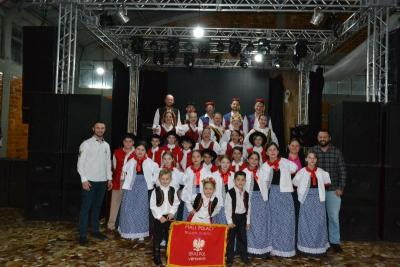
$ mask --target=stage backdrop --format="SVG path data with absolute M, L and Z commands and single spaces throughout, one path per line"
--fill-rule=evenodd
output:
M 170 68 L 168 71 L 168 93 L 175 96 L 176 107 L 180 109 L 182 115 L 185 114 L 185 107 L 188 102 L 194 102 L 200 114 L 204 114 L 204 107 L 203 103 L 210 99 L 216 101 L 216 111 L 220 112 L 224 114 L 230 111 L 231 98 L 236 96 L 241 99 L 241 107 L 242 113 L 247 114 L 254 112 L 254 107 L 255 99 L 262 97 L 268 102 L 269 94 L 269 83 L 268 72 L 264 70 L 246 69 L 194 69 L 190 70 L 183 68 Z

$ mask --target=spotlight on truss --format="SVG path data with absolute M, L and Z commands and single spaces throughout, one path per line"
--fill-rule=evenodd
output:
M 281 65 L 280 66 L 280 61 L 278 57 L 277 57 L 273 59 L 272 60 L 272 67 L 278 69 L 279 69 Z
M 225 50 L 225 46 L 223 42 L 221 41 L 219 41 L 216 47 L 217 51 L 219 52 L 223 52 Z
M 121 9 L 119 9 L 116 14 L 116 18 L 120 24 L 124 24 L 128 23 L 130 19 L 127 14 L 127 9 L 125 8 Z
M 310 23 L 316 26 L 319 26 L 322 22 L 324 18 L 324 13 L 322 11 L 321 7 L 316 7 L 314 10 L 312 17 L 310 21 Z
M 251 62 L 250 57 L 242 53 L 240 56 L 240 59 L 239 64 L 242 68 L 247 69 L 249 66 Z
M 270 42 L 266 39 L 262 39 L 258 40 L 257 44 L 258 48 L 258 52 L 264 55 L 269 54 L 271 50 Z
M 228 50 L 231 56 L 236 57 L 241 53 L 241 46 L 240 39 L 230 39 L 229 42 L 229 48 Z
M 184 56 L 184 65 L 188 68 L 193 68 L 194 64 L 194 53 L 185 53 Z

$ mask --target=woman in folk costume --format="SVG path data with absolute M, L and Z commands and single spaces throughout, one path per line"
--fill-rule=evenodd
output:
M 250 143 L 251 138 L 250 137 L 253 133 L 258 132 L 260 132 L 264 134 L 267 138 L 267 144 L 273 142 L 277 144 L 278 144 L 278 140 L 274 132 L 268 127 L 267 126 L 267 116 L 265 115 L 261 115 L 259 118 L 259 126 L 256 126 L 252 129 L 249 132 L 246 136 L 243 142 L 244 146 L 247 148 L 251 147 L 251 141 Z
M 306 160 L 307 162 L 307 166 L 298 171 L 293 180 L 293 185 L 297 187 L 298 199 L 300 203 L 300 207 L 298 227 L 297 249 L 304 253 L 316 255 L 326 253 L 329 246 L 325 203 L 325 187 L 330 185 L 331 182 L 329 173 L 317 167 L 317 155 L 313 152 L 308 152 Z
M 176 119 L 174 113 L 171 111 L 167 110 L 162 116 L 162 121 L 161 125 L 157 125 L 154 129 L 153 127 L 153 134 L 157 134 L 161 136 L 161 138 L 165 139 L 167 135 L 167 133 L 172 132 L 172 131 L 175 132 L 175 123 Z
M 246 158 L 248 154 L 250 154 L 254 152 L 258 153 L 260 157 L 260 167 L 267 159 L 267 157 L 265 147 L 267 143 L 267 138 L 263 133 L 259 132 L 254 132 L 249 138 L 251 146 L 246 149 L 243 154 L 244 158 Z
M 205 149 L 210 149 L 214 151 L 215 153 L 219 154 L 220 152 L 220 146 L 218 143 L 218 142 L 212 140 L 211 137 L 211 131 L 212 131 L 210 127 L 206 127 L 203 131 L 201 135 L 201 141 L 195 145 L 195 150 L 199 150 L 201 151 Z
M 188 114 L 189 119 L 186 124 L 181 125 L 176 127 L 176 133 L 180 136 L 185 136 L 191 138 L 194 142 L 198 142 L 199 140 L 201 131 L 200 130 L 197 126 L 197 114 L 196 112 L 192 112 Z
M 266 107 L 265 104 L 265 100 L 262 98 L 258 98 L 257 97 L 256 102 L 254 107 L 255 113 L 251 114 L 247 116 L 249 125 L 249 130 L 250 130 L 256 127 L 259 127 L 259 120 L 260 116 L 265 114 Z M 267 122 L 268 128 L 272 129 L 272 124 L 271 120 L 268 115 L 267 118 Z
M 221 163 L 218 170 L 212 173 L 212 175 L 216 182 L 216 193 L 222 201 L 221 206 L 223 206 L 225 202 L 225 196 L 229 189 L 233 188 L 234 184 L 234 172 L 230 171 L 231 163 L 230 158 L 225 155 L 221 157 L 220 163 Z M 226 218 L 223 208 L 215 217 L 214 223 L 221 224 L 227 224 Z
M 212 140 L 217 142 L 220 143 L 220 142 L 225 130 L 225 128 L 223 124 L 223 118 L 221 113 L 217 112 L 214 114 L 213 121 L 208 126 L 211 130 L 211 138 Z M 205 126 L 203 129 L 206 128 Z
M 201 130 L 208 126 L 209 125 L 214 123 L 213 118 L 214 118 L 215 104 L 213 101 L 208 101 L 203 105 L 205 105 L 205 109 L 206 113 L 199 118 L 198 126 Z
M 279 149 L 276 143 L 272 143 L 267 146 L 267 152 L 268 158 L 267 162 L 263 164 L 263 168 L 267 174 L 269 187 L 268 207 L 270 219 L 269 220 L 269 245 L 271 248 L 271 255 L 274 255 L 284 257 L 290 257 L 294 256 L 296 252 L 295 247 L 295 215 L 294 204 L 292 195 L 293 189 L 291 177 L 291 174 L 295 172 L 298 167 L 292 162 L 279 156 Z
M 232 156 L 231 167 L 231 171 L 235 172 L 240 171 L 241 171 L 248 166 L 247 165 L 243 160 L 243 151 L 242 147 L 234 147 L 233 149 Z
M 112 185 L 113 183 L 111 202 L 110 209 L 110 213 L 108 222 L 107 227 L 109 230 L 114 231 L 116 225 L 115 225 L 120 206 L 122 199 L 122 184 L 123 174 L 122 169 L 125 163 L 133 157 L 134 147 L 134 134 L 127 133 L 124 137 L 122 143 L 123 143 L 123 147 L 118 148 L 114 151 L 112 163 L 113 163 L 113 170 Z
M 203 180 L 212 174 L 202 166 L 202 153 L 198 150 L 192 150 L 192 165 L 187 168 L 184 174 L 184 187 L 182 193 L 182 199 L 185 203 L 191 203 L 196 195 L 202 191 L 202 180 Z M 186 220 L 191 210 L 187 210 L 186 205 L 183 211 L 183 220 Z
M 251 226 L 247 233 L 248 245 L 248 252 L 253 255 L 256 255 L 260 257 L 265 257 L 270 251 L 268 236 L 269 231 L 268 226 L 269 215 L 267 207 L 268 192 L 267 183 L 267 177 L 265 171 L 259 166 L 260 159 L 258 153 L 253 152 L 248 155 L 248 165 L 243 171 L 246 175 L 246 185 L 245 189 L 250 193 L 250 206 L 252 207 L 252 211 L 250 215 Z
M 233 148 L 236 147 L 242 147 L 243 135 L 241 135 L 240 131 L 236 130 L 232 130 L 230 135 L 230 139 L 226 142 L 221 142 L 221 154 L 223 155 L 227 155 L 230 159 L 232 158 Z
M 136 146 L 133 158 L 128 161 L 124 166 L 123 169 L 125 179 L 123 185 L 123 196 L 121 205 L 120 216 L 119 232 L 122 238 L 143 240 L 143 238 L 149 236 L 149 195 L 154 186 L 154 178 L 153 176 L 158 167 L 152 160 L 147 157 L 146 152 L 146 144 L 143 141 Z
M 232 131 L 239 131 L 241 136 L 245 136 L 246 134 L 241 127 L 242 125 L 242 118 L 240 114 L 235 114 L 237 115 L 233 115 L 231 119 L 231 122 L 228 129 L 226 130 L 225 131 L 223 136 L 220 141 L 220 143 L 227 142 L 231 139 L 231 135 Z
M 208 177 L 201 182 L 202 186 L 202 191 L 195 196 L 191 202 L 186 202 L 186 208 L 191 211 L 188 217 L 187 221 L 197 223 L 210 223 L 208 224 L 214 223 L 213 218 L 220 212 L 221 208 L 222 201 L 216 194 L 216 182 L 212 177 Z

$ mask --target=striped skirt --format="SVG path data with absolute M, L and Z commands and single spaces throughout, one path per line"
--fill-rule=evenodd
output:
M 122 238 L 131 239 L 136 239 L 143 238 L 149 236 L 149 208 L 148 193 L 147 184 L 143 175 L 137 175 L 133 185 L 132 190 L 123 190 L 123 195 L 121 205 L 119 226 L 118 230 Z
M 247 232 L 248 248 L 248 253 L 255 255 L 261 255 L 269 253 L 272 250 L 268 243 L 268 230 L 269 224 L 268 220 L 270 216 L 268 213 L 267 204 L 263 199 L 261 195 L 260 191 L 254 191 L 251 193 L 250 202 L 251 207 L 250 218 L 250 228 Z
M 269 240 L 272 251 L 270 255 L 274 255 L 284 257 L 291 257 L 296 254 L 295 247 L 295 213 L 292 193 L 290 192 L 280 193 L 280 185 L 272 185 L 269 192 L 268 206 L 270 217 Z
M 308 193 L 303 204 L 300 205 L 299 219 L 298 226 L 298 237 L 297 246 L 298 250 L 305 253 L 314 254 L 321 254 L 326 253 L 329 246 L 328 236 L 327 231 L 327 226 L 326 213 L 325 202 L 321 202 L 319 198 L 319 193 L 318 188 L 310 188 Z

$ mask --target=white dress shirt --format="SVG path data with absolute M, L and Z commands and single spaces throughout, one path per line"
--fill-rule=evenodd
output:
M 77 167 L 78 172 L 80 175 L 82 183 L 88 181 L 99 182 L 103 182 L 108 180 L 112 180 L 111 154 L 110 148 L 108 143 L 102 139 L 98 139 L 94 136 L 84 141 L 80 146 Z
M 199 210 L 194 214 L 192 219 L 191 222 L 204 223 L 211 223 L 211 218 L 218 214 L 220 210 L 221 206 L 221 202 L 220 204 L 221 199 L 218 199 L 217 205 L 216 206 L 213 212 L 210 217 L 209 211 L 209 207 L 214 199 L 218 197 L 214 195 L 210 198 L 207 198 L 203 193 L 202 195 L 203 203 Z
M 234 213 L 237 214 L 242 214 L 246 213 L 246 208 L 244 202 L 244 194 L 245 190 L 241 191 L 235 186 L 234 185 L 234 189 L 236 194 L 236 205 Z M 225 214 L 228 225 L 233 223 L 232 214 L 232 199 L 229 193 L 226 194 L 225 203 Z M 250 224 L 250 198 L 248 202 L 247 219 L 247 224 Z
M 159 208 L 156 204 L 156 190 L 153 190 L 150 201 L 150 208 L 152 213 L 154 217 L 155 218 L 159 220 L 163 215 L 171 214 L 175 215 L 176 212 L 180 203 L 179 199 L 177 195 L 177 191 L 175 189 L 174 196 L 174 200 L 173 205 L 171 205 L 168 199 L 168 192 L 170 188 L 170 186 L 166 187 L 162 186 L 160 186 L 161 189 L 164 197 L 163 198 L 164 200 L 161 206 Z

